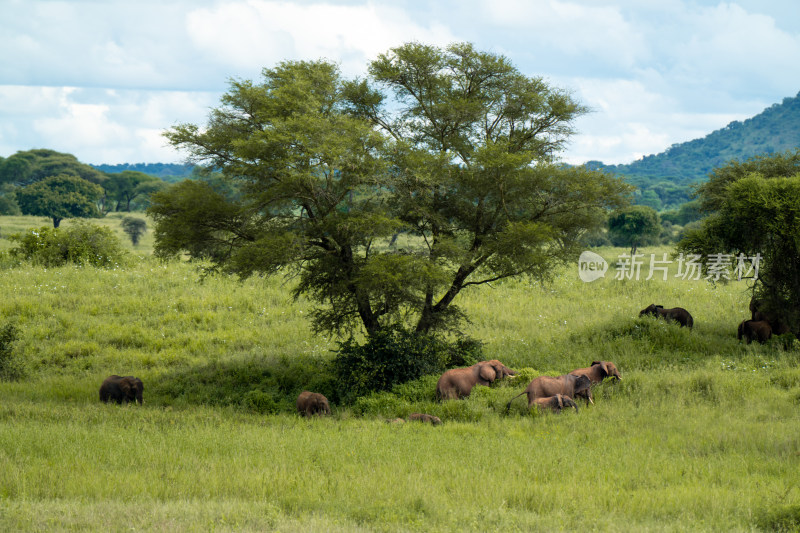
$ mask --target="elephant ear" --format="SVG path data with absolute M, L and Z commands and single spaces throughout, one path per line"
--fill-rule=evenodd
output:
M 610 374 L 606 362 L 600 361 L 599 364 L 604 373 L 604 375 L 603 377 L 609 376 Z
M 591 386 L 591 381 L 586 375 L 582 375 L 577 378 L 575 385 L 575 392 L 576 394 L 585 390 L 590 390 Z
M 492 382 L 496 379 L 497 375 L 495 370 L 490 364 L 484 364 L 480 366 L 479 377 L 483 380 L 488 382 Z
M 130 379 L 127 378 L 123 378 L 119 383 L 120 388 L 126 395 L 130 393 L 133 386 Z

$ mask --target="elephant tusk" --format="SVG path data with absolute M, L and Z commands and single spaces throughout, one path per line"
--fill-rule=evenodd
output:
M 590 397 L 589 400 L 589 401 L 593 406 L 594 404 L 593 399 Z

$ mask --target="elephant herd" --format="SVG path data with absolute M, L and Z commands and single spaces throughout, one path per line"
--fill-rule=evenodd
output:
M 752 318 L 743 320 L 738 326 L 737 337 L 740 342 L 743 338 L 748 345 L 754 340 L 765 344 L 773 335 L 782 335 L 791 331 L 787 324 L 777 316 L 764 310 L 760 299 L 752 298 L 749 307 Z M 652 304 L 639 313 L 639 317 L 649 315 L 663 318 L 668 321 L 678 322 L 682 326 L 693 327 L 693 318 L 687 310 L 680 307 L 666 309 L 661 305 Z
M 529 409 L 533 407 L 559 412 L 566 407 L 579 411 L 574 399 L 581 397 L 589 403 L 594 403 L 590 388 L 608 377 L 622 379 L 615 363 L 607 361 L 593 361 L 589 367 L 576 369 L 567 374 L 559 376 L 541 376 L 531 381 L 527 388 L 508 402 L 506 413 L 516 397 L 527 395 Z M 436 399 L 441 401 L 468 397 L 476 385 L 489 385 L 499 379 L 517 376 L 516 372 L 495 359 L 480 362 L 468 367 L 451 369 L 444 372 L 436 384 Z M 750 303 L 751 318 L 739 323 L 737 337 L 749 344 L 754 340 L 764 344 L 774 334 L 779 335 L 789 332 L 789 328 L 780 320 L 764 311 L 760 301 L 754 298 Z M 112 375 L 104 380 L 98 392 L 101 402 L 143 403 L 143 382 L 136 377 Z M 328 399 L 320 393 L 304 391 L 298 396 L 296 404 L 297 410 L 302 416 L 331 415 Z M 693 328 L 693 317 L 686 309 L 679 307 L 666 309 L 661 305 L 652 304 L 640 311 L 639 316 L 653 316 L 676 322 L 682 327 Z M 422 413 L 412 413 L 407 420 L 426 422 L 435 425 L 442 424 L 438 417 Z M 389 421 L 395 423 L 406 422 L 401 417 Z

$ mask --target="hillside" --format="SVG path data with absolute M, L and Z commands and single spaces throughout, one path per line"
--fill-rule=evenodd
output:
M 606 165 L 598 161 L 591 161 L 586 164 L 593 168 L 602 169 L 622 176 L 641 189 L 637 201 L 660 210 L 676 207 L 689 199 L 690 185 L 704 180 L 713 169 L 735 159 L 742 161 L 761 154 L 788 151 L 800 147 L 800 93 L 794 97 L 787 97 L 780 104 L 776 103 L 750 119 L 732 122 L 722 129 L 717 130 L 702 138 L 673 145 L 661 154 L 645 156 L 641 159 L 625 165 Z

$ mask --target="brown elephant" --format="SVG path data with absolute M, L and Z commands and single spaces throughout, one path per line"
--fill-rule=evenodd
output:
M 606 377 L 612 377 L 618 379 L 622 379 L 620 374 L 615 364 L 609 361 L 593 361 L 590 367 L 577 369 L 570 372 L 573 375 L 585 375 L 595 384 L 601 383 Z
M 124 403 L 135 402 L 141 404 L 143 403 L 143 384 L 141 380 L 133 376 L 125 376 L 111 375 L 103 381 L 99 390 L 99 395 L 100 401 L 107 403 L 112 400 L 118 404 Z
M 764 343 L 772 337 L 772 329 L 769 323 L 765 320 L 760 321 L 750 320 L 745 320 L 739 324 L 737 337 L 740 342 L 744 336 L 746 343 L 750 344 L 752 340 L 756 340 L 760 343 Z
M 516 372 L 505 366 L 498 360 L 491 360 L 477 363 L 471 367 L 451 369 L 443 373 L 437 383 L 436 390 L 436 396 L 438 400 L 454 399 L 468 397 L 474 385 L 488 385 L 498 379 L 508 376 L 515 376 Z
M 435 426 L 443 424 L 440 418 L 432 415 L 421 413 L 413 413 L 408 416 L 408 421 L 419 421 L 425 423 L 429 423 Z
M 532 380 L 524 391 L 511 399 L 507 404 L 506 413 L 510 410 L 511 402 L 520 396 L 527 394 L 529 408 L 536 404 L 536 400 L 560 395 L 570 397 L 570 399 L 580 396 L 593 404 L 591 392 L 591 382 L 590 378 L 584 375 L 577 376 L 572 374 L 568 374 L 557 377 L 547 376 L 541 376 Z
M 685 327 L 693 328 L 693 319 L 690 313 L 686 309 L 679 307 L 668 309 L 666 309 L 661 305 L 652 304 L 641 311 L 640 310 L 639 316 L 651 315 L 658 317 L 662 317 L 668 321 L 673 320 L 679 323 L 681 327 L 687 326 Z
M 776 335 L 782 335 L 790 332 L 791 331 L 788 325 L 775 313 L 769 312 L 764 309 L 764 305 L 762 301 L 753 297 L 750 302 L 749 307 L 751 314 L 751 320 L 759 322 L 764 321 L 769 323 L 772 333 Z
M 534 402 L 540 410 L 543 409 L 548 409 L 557 413 L 560 413 L 563 408 L 575 407 L 576 413 L 579 411 L 576 403 L 568 396 L 558 394 L 554 396 L 543 398 L 536 398 Z
M 331 412 L 327 398 L 323 394 L 307 391 L 302 391 L 298 397 L 296 405 L 299 413 L 304 416 L 323 415 L 330 415 Z

